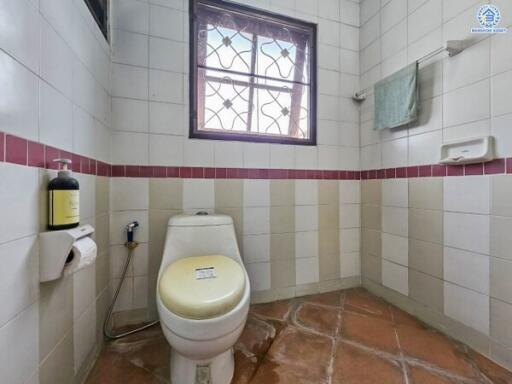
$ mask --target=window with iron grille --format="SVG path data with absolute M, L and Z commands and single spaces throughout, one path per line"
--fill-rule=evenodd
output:
M 191 51 L 190 86 L 190 137 L 223 140 L 233 140 L 290 144 L 316 145 L 316 25 L 309 23 L 221 0 L 192 0 L 190 12 Z

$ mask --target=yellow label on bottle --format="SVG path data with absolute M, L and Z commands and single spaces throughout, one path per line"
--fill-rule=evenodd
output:
M 79 221 L 79 190 L 49 190 L 49 224 L 54 226 L 78 223 Z

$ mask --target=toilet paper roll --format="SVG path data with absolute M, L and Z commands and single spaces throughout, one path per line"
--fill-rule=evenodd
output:
M 75 242 L 73 245 L 71 253 L 72 253 L 72 257 L 70 261 L 65 265 L 63 273 L 65 275 L 69 275 L 74 273 L 94 263 L 95 259 L 97 255 L 97 247 L 95 242 L 89 237 L 85 237 Z

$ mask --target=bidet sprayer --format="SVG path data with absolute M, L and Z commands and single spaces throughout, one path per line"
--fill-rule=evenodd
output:
M 139 227 L 139 223 L 136 221 L 132 221 L 134 222 L 131 222 L 126 225 L 127 241 L 128 243 L 132 243 L 134 240 L 134 231 Z

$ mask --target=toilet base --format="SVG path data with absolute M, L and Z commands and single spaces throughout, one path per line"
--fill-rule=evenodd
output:
M 232 379 L 234 371 L 234 362 L 233 349 L 231 348 L 212 359 L 200 361 L 190 359 L 179 354 L 173 349 L 171 353 L 171 362 L 170 366 L 171 374 L 171 384 L 229 384 Z

